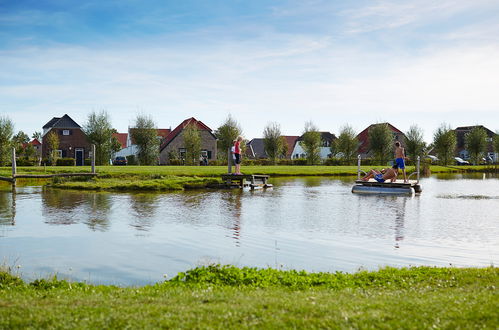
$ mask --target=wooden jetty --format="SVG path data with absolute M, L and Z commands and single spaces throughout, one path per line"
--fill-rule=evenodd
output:
M 228 173 L 226 174 L 222 174 L 222 180 L 225 182 L 220 185 L 224 188 L 240 188 L 238 189 L 246 188 L 250 188 L 251 190 L 267 188 L 271 188 L 273 185 L 268 183 L 269 176 L 267 175 L 247 174 L 249 175 L 242 174 L 240 175 Z
M 417 158 L 416 171 L 407 176 L 408 182 L 406 183 L 402 180 L 396 180 L 395 182 L 387 181 L 381 183 L 373 179 L 366 181 L 361 180 L 360 177 L 361 173 L 367 174 L 360 169 L 361 157 L 359 154 L 358 159 L 358 172 L 357 179 L 352 189 L 352 193 L 365 194 L 378 194 L 401 195 L 412 195 L 422 192 L 422 187 L 419 182 L 420 162 L 420 157 Z M 409 180 L 414 174 L 417 179 L 415 180 Z
M 12 177 L 6 177 L 0 176 L 0 181 L 5 181 L 11 183 L 14 189 L 16 184 L 16 180 L 20 178 L 37 179 L 60 177 L 86 176 L 96 176 L 98 175 L 95 170 L 95 145 L 92 145 L 92 165 L 91 163 L 92 172 L 90 173 L 87 172 L 83 173 L 65 173 L 43 174 L 17 174 L 16 153 L 13 147 L 12 154 Z

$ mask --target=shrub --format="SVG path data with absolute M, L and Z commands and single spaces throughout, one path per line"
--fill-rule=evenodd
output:
M 74 158 L 60 158 L 56 160 L 56 166 L 75 166 L 76 164 L 76 162 Z
M 32 158 L 28 159 L 24 158 L 19 158 L 21 159 L 17 159 L 16 162 L 17 166 L 33 166 L 37 165 L 37 159 Z
M 126 157 L 128 166 L 129 165 L 138 165 L 137 160 L 135 156 L 136 155 L 129 155 L 127 156 Z
M 169 161 L 169 165 L 175 166 L 182 165 L 182 160 L 178 159 L 170 159 Z
M 91 166 L 91 159 L 89 158 L 85 159 L 84 160 L 84 165 L 87 166 Z
M 307 159 L 303 158 L 297 158 L 299 159 L 294 159 L 293 161 L 293 165 L 295 165 L 302 166 L 307 165 Z

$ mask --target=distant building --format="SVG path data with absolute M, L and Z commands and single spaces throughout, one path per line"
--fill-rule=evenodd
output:
M 170 157 L 173 153 L 177 155 L 182 159 L 185 159 L 186 152 L 186 148 L 184 143 L 183 132 L 186 126 L 193 124 L 197 127 L 200 133 L 201 141 L 201 156 L 206 158 L 208 160 L 216 159 L 217 155 L 217 140 L 211 129 L 202 122 L 192 117 L 185 120 L 168 134 L 161 144 L 160 151 L 160 165 L 166 165 L 170 163 Z
M 377 124 L 373 124 L 369 126 L 358 134 L 357 137 L 359 144 L 358 152 L 361 156 L 363 158 L 372 156 L 371 150 L 369 144 L 369 130 L 373 127 L 377 125 L 387 124 L 392 132 L 395 141 L 399 141 L 403 147 L 405 144 L 405 134 L 401 131 L 389 123 L 381 123 Z
M 251 140 L 246 144 L 246 157 L 254 159 L 264 159 L 269 158 L 265 150 L 264 143 L 264 138 L 255 138 Z M 296 141 L 300 136 L 282 136 L 286 144 L 286 155 L 282 158 L 290 159 L 294 149 Z
M 91 150 L 90 144 L 87 140 L 87 138 L 80 125 L 79 125 L 71 118 L 66 114 L 62 117 L 55 117 L 43 126 L 42 147 L 42 156 L 47 158 L 51 150 L 48 149 L 48 145 L 46 140 L 47 136 L 50 132 L 55 132 L 59 139 L 59 147 L 57 150 L 59 157 L 66 158 L 75 158 L 77 167 L 84 165 L 84 159 L 90 157 Z
M 113 136 L 117 138 L 121 145 L 122 149 L 115 153 L 115 157 L 125 157 L 133 155 L 137 155 L 138 151 L 138 147 L 132 137 L 132 133 L 137 128 L 129 128 L 127 133 L 114 133 Z M 157 129 L 157 137 L 160 144 L 166 137 L 171 131 L 171 129 Z
M 32 145 L 35 151 L 35 154 L 37 158 L 42 157 L 42 143 L 36 138 L 31 141 L 22 145 L 23 149 L 25 149 L 28 145 Z
M 467 160 L 471 157 L 468 151 L 465 147 L 465 137 L 473 128 L 478 127 L 484 129 L 487 135 L 487 143 L 488 141 L 487 150 L 487 156 L 495 161 L 499 161 L 498 156 L 494 151 L 493 144 L 493 139 L 496 134 L 489 129 L 481 125 L 477 125 L 473 126 L 469 126 L 457 127 L 455 130 L 457 142 L 456 149 L 457 155 L 461 158 Z
M 326 159 L 331 157 L 331 146 L 336 137 L 335 135 L 329 132 L 321 132 L 321 136 L 320 159 Z M 302 158 L 306 158 L 306 153 L 302 146 L 300 142 L 303 140 L 303 135 L 296 139 L 292 153 L 292 159 Z

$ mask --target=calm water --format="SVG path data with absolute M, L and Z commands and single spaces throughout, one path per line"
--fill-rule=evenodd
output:
M 85 193 L 44 189 L 40 187 L 18 187 L 16 194 L 0 189 L 0 255 L 4 264 L 16 267 L 27 280 L 56 274 L 60 277 L 96 283 L 109 283 L 121 285 L 138 285 L 156 282 L 196 266 L 211 263 L 226 263 L 242 266 L 275 267 L 285 269 L 303 269 L 311 271 L 355 271 L 360 268 L 375 269 L 381 266 L 433 265 L 484 266 L 499 264 L 499 178 L 476 176 L 431 177 L 422 181 L 424 192 L 419 196 L 405 197 L 362 196 L 351 194 L 352 178 L 299 178 L 272 180 L 276 188 L 265 191 L 203 191 L 180 193 L 150 194 Z

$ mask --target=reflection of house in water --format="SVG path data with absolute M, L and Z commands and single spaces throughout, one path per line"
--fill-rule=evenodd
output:
M 83 223 L 93 230 L 106 231 L 109 227 L 109 212 L 111 208 L 111 202 L 109 194 L 104 193 L 86 192 L 78 192 L 53 189 L 49 190 L 43 190 L 41 194 L 43 208 L 42 212 L 46 223 L 56 225 L 68 225 L 72 224 Z

